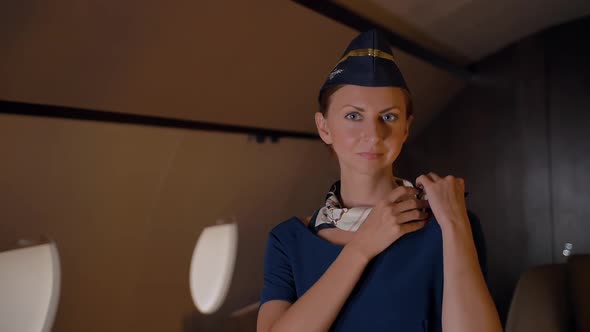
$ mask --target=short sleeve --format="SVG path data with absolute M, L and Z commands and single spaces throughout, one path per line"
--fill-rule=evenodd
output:
M 293 303 L 296 299 L 296 292 L 291 265 L 287 251 L 274 232 L 271 232 L 268 237 L 264 262 L 264 283 L 260 301 L 260 305 L 271 300 L 284 300 Z

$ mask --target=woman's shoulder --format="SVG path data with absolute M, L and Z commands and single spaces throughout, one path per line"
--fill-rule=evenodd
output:
M 307 216 L 303 217 L 297 217 L 298 221 L 304 224 L 304 226 L 308 227 L 309 223 L 311 219 L 311 216 Z
M 273 245 L 282 247 L 284 249 L 294 247 L 301 241 L 304 236 L 304 232 L 308 231 L 306 225 L 309 221 L 309 218 L 294 216 L 281 222 L 272 228 L 268 234 L 268 243 Z
M 296 230 L 301 229 L 302 225 L 305 229 L 307 227 L 311 218 L 310 216 L 305 217 L 297 216 L 293 216 L 288 219 L 281 222 L 272 228 L 271 233 L 277 235 L 285 233 L 290 233 Z

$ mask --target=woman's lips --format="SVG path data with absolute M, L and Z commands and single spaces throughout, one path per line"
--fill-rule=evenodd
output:
M 383 154 L 381 153 L 359 153 L 360 156 L 366 159 L 370 160 L 374 160 L 379 158 L 383 156 Z

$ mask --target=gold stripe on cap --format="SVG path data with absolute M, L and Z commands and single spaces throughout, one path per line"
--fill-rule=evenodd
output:
M 346 60 L 350 57 L 357 56 L 370 56 L 377 57 L 385 59 L 392 61 L 394 61 L 394 57 L 390 54 L 386 52 L 376 49 L 369 48 L 367 49 L 361 49 L 353 50 L 348 53 L 340 59 L 336 65 L 337 65 Z

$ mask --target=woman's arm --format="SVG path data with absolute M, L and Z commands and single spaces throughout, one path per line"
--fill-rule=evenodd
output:
M 502 332 L 502 327 L 494 303 L 488 290 L 480 267 L 471 227 L 464 200 L 464 183 L 462 179 L 449 176 L 442 178 L 433 173 L 420 176 L 416 181 L 418 186 L 424 187 L 432 210 L 442 230 L 443 246 L 443 271 L 444 275 L 442 309 L 442 321 L 443 331 L 448 332 L 478 331 L 487 332 Z
M 442 318 L 443 331 L 469 331 L 496 332 L 503 331 L 494 303 L 488 290 L 480 267 L 470 225 L 468 219 L 461 222 L 453 222 L 450 226 L 442 228 L 443 238 L 443 252 L 444 276 Z
M 419 210 L 429 207 L 427 202 L 415 199 L 409 199 L 418 193 L 417 189 L 405 187 L 397 187 L 385 199 L 377 204 L 351 240 L 344 247 L 339 255 L 316 283 L 290 306 L 289 301 L 274 300 L 263 303 L 259 311 L 257 328 L 257 332 L 282 331 L 326 331 L 330 328 L 370 260 L 402 236 L 408 233 L 416 231 L 424 227 L 428 214 Z M 275 278 L 283 281 L 290 278 L 285 271 L 290 272 L 289 268 L 290 264 L 285 263 L 282 267 L 278 266 L 265 266 L 269 275 L 276 274 L 278 270 L 282 268 L 284 274 Z M 282 284 L 282 288 L 292 288 L 291 283 Z M 287 258 L 283 252 L 283 263 Z M 277 249 L 277 254 L 284 251 Z M 282 299 L 293 299 L 286 296 Z
M 266 302 L 261 306 L 258 317 L 257 332 L 282 331 L 327 331 L 333 323 L 349 295 L 359 279 L 368 262 L 367 258 L 351 246 L 347 244 L 336 259 L 322 276 L 307 292 L 291 305 L 286 301 L 276 300 Z

